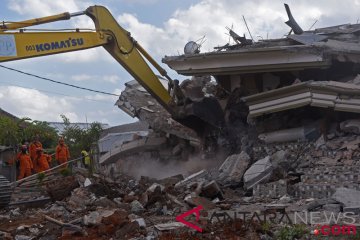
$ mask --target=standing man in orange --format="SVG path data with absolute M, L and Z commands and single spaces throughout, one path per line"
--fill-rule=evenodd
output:
M 18 177 L 18 180 L 22 179 L 31 175 L 33 173 L 31 173 L 33 166 L 33 164 L 30 157 L 27 153 L 27 146 L 25 145 L 24 144 L 21 148 L 21 152 L 17 155 L 17 159 L 16 160 L 20 162 L 20 169 Z
M 32 162 L 33 162 L 34 170 L 37 172 L 38 167 L 37 166 L 36 160 L 37 156 L 37 150 L 38 148 L 42 148 L 42 145 L 40 141 L 39 140 L 39 135 L 36 135 L 33 140 L 29 146 L 29 151 Z
M 45 171 L 49 169 L 48 155 L 44 154 L 42 148 L 38 148 L 37 151 L 37 155 L 36 159 L 37 165 L 37 172 L 41 172 Z
M 47 152 L 48 151 L 43 150 L 43 155 L 45 155 L 47 159 L 49 167 L 51 168 L 52 156 L 53 155 L 49 155 Z
M 57 145 L 55 154 L 55 158 L 59 164 L 61 164 L 65 163 L 70 159 L 70 155 L 69 150 L 67 146 L 64 142 L 64 139 L 62 138 L 59 139 L 59 144 Z M 65 164 L 64 167 L 65 169 L 67 166 L 67 164 Z

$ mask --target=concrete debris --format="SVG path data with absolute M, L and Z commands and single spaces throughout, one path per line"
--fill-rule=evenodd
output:
M 175 184 L 175 188 L 177 188 L 185 186 L 190 183 L 199 182 L 204 181 L 204 180 L 209 178 L 209 174 L 206 170 L 202 170 L 200 171 L 195 173 L 189 176 L 183 180 Z
M 190 195 L 185 198 L 185 202 L 191 206 L 192 207 L 201 206 L 206 210 L 210 210 L 216 208 L 216 204 L 215 204 L 211 201 L 206 198 L 197 196 L 192 196 Z
M 34 238 L 32 237 L 27 236 L 23 235 L 16 235 L 15 238 L 15 240 L 31 240 Z
M 130 203 L 131 209 L 132 212 L 138 214 L 138 213 L 142 213 L 144 211 L 144 207 L 143 206 L 139 201 L 135 200 Z
M 337 111 L 360 112 L 360 106 L 357 98 L 351 96 L 358 95 L 360 92 L 360 86 L 354 84 L 331 81 L 309 81 L 293 85 L 250 96 L 245 98 L 250 110 L 250 117 L 255 117 L 276 112 L 285 111 L 291 109 L 298 108 L 300 104 L 304 106 L 310 105 L 310 106 L 322 108 L 331 108 Z M 305 93 L 295 94 L 300 91 Z M 294 92 L 290 96 L 289 93 Z
M 84 187 L 87 187 L 91 185 L 91 183 L 90 179 L 86 178 L 84 183 Z
M 85 215 L 83 221 L 85 226 L 86 224 L 86 226 L 93 225 L 97 225 L 101 223 L 102 217 L 101 218 L 100 213 L 95 211 L 96 212 L 92 212 L 88 215 Z
M 319 137 L 319 130 L 314 127 L 309 126 L 311 127 L 304 127 L 289 129 L 266 133 L 261 134 L 258 136 L 260 140 L 264 141 L 266 143 L 280 143 L 287 142 L 300 141 L 313 140 Z
M 253 187 L 253 196 L 260 198 L 266 198 L 279 199 L 279 197 L 282 202 L 281 198 L 287 195 L 288 191 L 287 190 L 287 185 L 286 181 L 282 180 L 280 180 L 276 182 L 271 182 L 263 184 L 257 184 L 257 185 Z
M 245 173 L 243 179 L 244 177 L 244 185 L 246 189 L 250 189 L 262 182 L 267 181 L 270 177 L 272 173 L 273 169 L 273 167 L 269 157 L 266 157 L 260 160 L 259 160 L 252 165 L 251 166 Z
M 202 195 L 210 199 L 216 199 L 214 198 L 224 199 L 224 197 L 221 189 L 217 183 L 216 181 L 212 180 L 207 184 L 202 187 L 201 194 Z
M 353 119 L 351 120 L 347 120 L 343 122 L 340 123 L 340 129 L 345 132 L 350 133 L 360 134 L 360 119 Z
M 341 210 L 341 206 L 342 208 L 341 204 L 327 204 L 323 206 L 322 209 L 329 212 L 335 213 L 339 213 Z
M 146 224 L 144 219 L 142 218 L 137 218 L 132 221 L 136 221 L 139 225 L 140 228 L 146 228 Z
M 333 199 L 341 203 L 346 207 L 350 207 L 359 206 L 360 204 L 360 191 L 354 190 L 355 189 L 341 188 L 337 188 L 336 191 L 332 196 Z
M 131 116 L 136 116 L 142 121 L 147 123 L 153 129 L 163 132 L 172 134 L 181 138 L 190 140 L 193 139 L 197 139 L 196 133 L 190 129 L 185 127 L 177 122 L 172 120 L 170 115 L 161 105 L 142 88 L 138 82 L 134 80 L 125 84 L 126 88 L 122 92 L 120 97 L 116 104 L 120 108 Z M 167 89 L 167 81 L 161 78 L 159 79 L 163 84 Z M 147 110 L 143 110 L 145 106 Z
M 10 216 L 17 217 L 17 216 L 21 216 L 20 210 L 21 209 L 17 208 L 10 211 Z
M 234 155 L 229 156 L 220 167 L 219 170 L 220 174 L 219 175 L 219 182 L 220 180 L 223 184 L 230 183 L 239 184 L 242 180 L 242 178 L 250 162 L 250 158 L 248 154 L 246 152 L 242 151 L 240 154 Z
M 183 224 L 179 222 L 169 222 L 171 223 L 158 224 L 154 226 L 157 230 L 162 231 L 172 230 L 175 229 L 179 228 L 184 227 L 184 224 Z
M 153 183 L 147 190 L 148 193 L 154 193 L 157 188 L 161 189 L 160 190 L 161 193 L 165 188 L 164 186 L 157 183 Z
M 348 212 L 356 214 L 360 214 L 360 206 L 353 206 L 351 207 L 343 207 L 343 212 Z
M 9 240 L 13 239 L 10 233 L 0 231 L 0 238 L 5 240 Z

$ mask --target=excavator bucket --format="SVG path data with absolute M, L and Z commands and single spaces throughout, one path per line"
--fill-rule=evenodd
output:
M 217 99 L 213 97 L 206 97 L 199 101 L 192 101 L 192 102 L 179 107 L 177 116 L 174 116 L 174 119 L 180 123 L 194 130 L 200 136 L 204 136 L 209 131 L 213 129 L 221 129 L 224 125 L 224 114 L 222 109 Z

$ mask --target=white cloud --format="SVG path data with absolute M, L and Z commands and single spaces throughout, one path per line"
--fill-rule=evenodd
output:
M 50 0 L 10 0 L 8 4 L 8 8 L 23 16 L 27 18 L 43 17 L 51 15 L 58 14 L 65 12 L 76 12 L 86 10 L 86 8 L 95 4 L 91 1 L 77 0 L 56 1 Z M 103 60 L 108 58 L 101 56 L 105 53 L 98 49 L 91 49 L 80 51 L 65 53 L 59 55 L 55 55 L 52 59 L 70 63 L 77 62 L 93 62 L 101 59 Z M 89 17 L 85 16 L 79 16 L 72 19 L 66 23 L 63 21 L 59 21 L 63 26 L 67 26 L 67 28 L 79 28 L 94 29 L 95 27 L 93 21 Z M 49 25 L 43 25 L 39 28 L 43 28 Z
M 97 121 L 103 123 L 108 123 L 112 125 L 115 125 L 128 123 L 138 121 L 138 119 L 129 117 L 126 113 L 121 111 L 117 106 L 113 106 L 105 109 L 94 109 L 87 112 L 86 115 L 89 122 Z
M 74 75 L 70 78 L 75 81 L 86 81 L 91 80 L 95 77 L 90 75 L 84 74 L 80 74 L 78 75 Z
M 119 95 L 121 94 L 122 90 L 122 89 L 117 88 L 115 89 L 114 89 L 113 93 Z
M 102 80 L 106 82 L 109 82 L 115 84 L 119 82 L 120 80 L 120 78 L 116 75 L 106 75 L 102 77 Z
M 71 79 L 75 81 L 81 82 L 82 81 L 95 81 L 101 83 L 105 82 L 115 84 L 119 83 L 120 79 L 120 77 L 116 75 L 107 75 L 101 76 L 95 75 L 81 74 L 77 74 L 79 75 L 75 75 L 71 76 Z
M 149 5 L 159 2 L 159 0 L 124 0 L 124 2 L 126 2 L 128 4 L 138 4 Z
M 86 99 L 94 100 L 99 101 L 106 101 L 110 103 L 108 104 L 115 103 L 118 98 L 119 97 L 109 95 L 99 94 L 93 94 L 95 95 L 90 95 L 86 96 Z
M 83 3 L 83 1 L 78 1 L 72 0 L 62 1 L 40 0 L 10 0 L 8 5 L 10 9 L 16 12 L 21 15 L 25 15 L 32 16 L 41 14 L 41 16 L 36 16 L 39 17 L 46 16 L 56 14 L 63 12 L 72 11 L 79 11 L 80 7 L 79 3 Z
M 86 96 L 86 98 L 92 100 L 102 101 L 106 100 L 110 103 L 116 104 L 114 103 L 117 101 L 118 97 L 116 96 L 100 94 L 92 94 L 94 95 L 90 95 Z M 113 94 L 120 95 L 122 91 L 121 89 L 117 88 L 112 91 Z
M 61 121 L 60 115 L 64 114 L 72 121 L 78 121 L 79 119 L 69 98 L 65 97 L 51 97 L 36 90 L 12 86 L 8 86 L 0 88 L 0 97 L 1 107 L 5 109 L 13 114 L 17 116 L 24 117 L 29 117 L 34 120 L 55 121 Z
M 244 14 L 254 39 L 258 40 L 257 36 L 273 38 L 280 38 L 290 31 L 289 27 L 284 22 L 288 20 L 282 1 L 264 0 L 245 1 L 231 0 L 203 0 L 184 10 L 177 10 L 170 19 L 165 22 L 161 28 L 150 24 L 140 22 L 135 15 L 126 13 L 120 15 L 117 19 L 137 40 L 142 45 L 149 51 L 159 57 L 166 55 L 183 54 L 183 48 L 188 41 L 198 39 L 205 35 L 207 40 L 203 46 L 202 51 L 212 51 L 214 46 L 223 45 L 227 43 L 229 38 L 225 33 L 228 31 L 224 28 L 234 26 L 234 31 L 241 35 L 246 34 L 247 38 L 250 38 L 242 17 Z M 289 3 L 294 16 L 300 25 L 306 30 L 317 20 L 319 20 L 315 27 L 320 27 L 351 22 L 356 22 L 357 16 L 360 9 L 359 0 L 343 0 L 340 8 L 339 1 L 331 0 L 326 0 L 316 1 L 304 0 Z

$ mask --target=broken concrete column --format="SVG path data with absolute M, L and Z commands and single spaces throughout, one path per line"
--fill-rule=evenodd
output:
M 273 169 L 269 156 L 266 157 L 254 163 L 245 173 L 243 179 L 244 177 L 244 186 L 246 189 L 250 189 L 257 185 L 258 184 L 267 181 L 270 177 L 272 173 Z
M 219 181 L 220 181 L 225 184 L 228 183 L 240 183 L 245 172 L 250 162 L 250 158 L 248 154 L 246 152 L 242 151 L 240 154 L 232 155 L 228 157 L 220 167 L 219 169 L 220 173 L 218 177 Z
M 183 180 L 175 184 L 175 188 L 183 187 L 192 182 L 200 182 L 204 180 L 205 179 L 209 178 L 209 174 L 206 170 L 202 170 L 198 172 L 191 175 L 187 177 Z
M 266 143 L 279 143 L 286 142 L 301 141 L 317 139 L 320 135 L 319 129 L 317 127 L 313 126 L 306 126 L 304 127 L 294 128 L 281 130 L 265 133 L 259 135 L 258 138 Z

